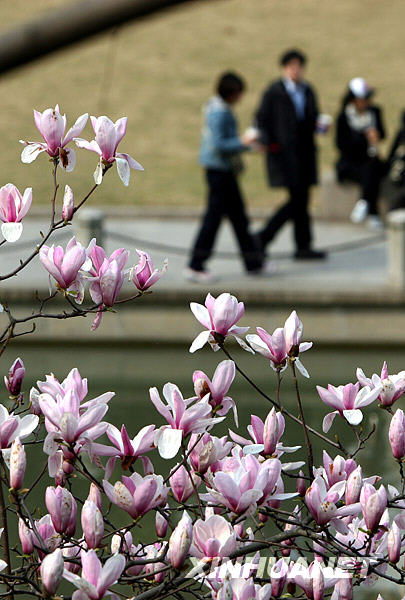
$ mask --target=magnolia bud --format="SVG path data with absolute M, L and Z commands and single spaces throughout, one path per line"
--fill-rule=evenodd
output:
M 30 391 L 29 400 L 29 408 L 31 413 L 34 414 L 38 416 L 42 414 L 42 412 L 39 405 L 39 400 L 40 392 L 34 387 L 32 387 Z
M 387 505 L 387 495 L 384 486 L 381 486 L 377 492 L 371 484 L 365 483 L 361 491 L 360 498 L 360 502 L 363 514 L 364 520 L 368 530 L 373 531 L 377 530 L 382 516 Z
M 264 451 L 265 455 L 271 455 L 275 452 L 277 443 L 279 440 L 284 430 L 284 419 L 280 413 L 276 413 L 275 409 L 272 408 L 267 417 L 264 424 L 263 437 L 264 447 Z
M 362 471 L 361 466 L 358 466 L 349 476 L 346 483 L 345 500 L 346 505 L 353 504 L 358 502 L 363 484 Z
M 23 446 L 20 441 L 18 437 L 13 441 L 11 446 L 10 459 L 10 487 L 14 490 L 19 490 L 22 486 L 26 468 L 26 454 Z
M 301 469 L 299 472 L 299 477 L 297 478 L 296 485 L 296 490 L 301 497 L 304 497 L 306 492 L 306 484 L 304 476 L 304 473 Z
M 102 510 L 102 501 L 100 489 L 99 490 L 98 486 L 91 482 L 89 494 L 87 500 L 92 500 L 100 511 Z
M 49 595 L 54 595 L 62 579 L 64 568 L 64 563 L 62 551 L 57 549 L 51 554 L 46 555 L 41 564 L 40 570 L 43 587 Z
M 388 556 L 391 563 L 396 563 L 400 560 L 401 548 L 401 533 L 399 528 L 396 522 L 394 521 L 388 533 L 387 542 Z
M 33 553 L 34 549 L 34 545 L 31 530 L 27 526 L 23 520 L 19 517 L 18 531 L 20 540 L 22 547 L 23 553 L 28 555 Z
M 389 431 L 389 440 L 391 445 L 393 456 L 398 460 L 402 459 L 405 455 L 405 416 L 403 410 L 397 409 L 394 415 L 391 420 Z
M 169 541 L 170 562 L 174 568 L 180 568 L 184 563 L 189 551 L 192 542 L 193 530 L 192 522 L 188 514 L 184 511 L 182 519 L 179 522 L 172 534 Z
M 90 549 L 98 548 L 100 546 L 104 533 L 104 523 L 102 514 L 98 507 L 92 500 L 87 499 L 83 506 L 81 514 L 81 521 L 83 532 L 87 546 Z
M 65 533 L 68 535 L 73 535 L 76 527 L 76 519 L 77 505 L 71 493 L 65 488 L 59 486 L 56 488 L 52 487 L 48 487 L 46 491 L 45 500 L 48 511 L 51 517 L 54 528 L 59 533 Z
M 19 357 L 14 362 L 10 368 L 8 378 L 5 375 L 4 380 L 7 389 L 11 396 L 15 397 L 19 395 L 21 391 L 22 384 L 25 373 L 25 368 L 23 362 Z
M 271 587 L 271 595 L 275 598 L 280 598 L 282 594 L 286 579 L 288 571 L 287 563 L 284 559 L 280 559 L 275 563 L 271 569 L 270 575 Z
M 168 523 L 165 517 L 158 511 L 156 513 L 155 521 L 155 525 L 157 536 L 163 538 L 166 536 L 168 525 Z
M 72 189 L 66 184 L 63 201 L 62 216 L 63 220 L 70 221 L 73 215 L 74 207 L 74 195 Z

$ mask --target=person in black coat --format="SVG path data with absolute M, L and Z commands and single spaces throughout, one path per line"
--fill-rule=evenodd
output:
M 337 120 L 336 137 L 336 144 L 339 151 L 339 157 L 336 165 L 337 177 L 339 182 L 353 181 L 360 184 L 360 197 L 351 214 L 351 222 L 360 223 L 368 217 L 369 227 L 375 229 L 381 228 L 381 221 L 378 215 L 377 204 L 381 180 L 384 173 L 384 166 L 379 157 L 378 143 L 385 137 L 385 132 L 380 107 L 370 104 L 370 99 L 374 91 L 363 78 L 356 77 L 350 81 L 348 91 L 343 100 L 342 108 Z
M 388 158 L 388 180 L 391 185 L 391 201 L 390 210 L 402 209 L 405 208 L 405 110 L 401 113 L 400 126 L 390 150 Z
M 264 93 L 256 117 L 256 122 L 260 135 L 260 139 L 266 149 L 266 164 L 270 187 L 286 187 L 289 192 L 288 200 L 269 220 L 264 228 L 256 234 L 258 243 L 263 250 L 273 239 L 281 227 L 289 220 L 293 220 L 296 248 L 295 259 L 324 259 L 327 254 L 311 249 L 312 239 L 310 217 L 308 210 L 310 186 L 317 183 L 317 165 L 314 135 L 317 126 L 318 112 L 317 100 L 313 88 L 302 78 L 307 58 L 298 50 L 289 50 L 283 54 L 280 61 L 283 71 L 283 77 L 271 84 Z

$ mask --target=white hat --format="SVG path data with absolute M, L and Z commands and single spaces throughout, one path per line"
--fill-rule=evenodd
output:
M 363 99 L 368 98 L 375 92 L 369 85 L 364 78 L 357 77 L 352 79 L 349 83 L 349 88 L 353 95 L 357 98 Z

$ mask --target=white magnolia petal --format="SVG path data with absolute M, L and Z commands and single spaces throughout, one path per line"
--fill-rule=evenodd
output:
M 94 180 L 97 185 L 99 185 L 102 183 L 103 175 L 103 169 L 101 161 L 99 161 L 96 167 L 94 174 Z
M 331 427 L 335 417 L 339 414 L 338 410 L 333 412 L 329 413 L 325 416 L 323 420 L 323 424 L 322 428 L 324 433 L 327 433 Z
M 190 347 L 189 352 L 193 353 L 201 348 L 207 343 L 210 336 L 210 332 L 208 330 L 202 332 L 195 338 Z
M 261 452 L 265 449 L 263 444 L 249 444 L 245 446 L 244 445 L 243 452 L 245 455 L 250 454 L 256 454 Z
M 344 410 L 343 413 L 344 416 L 349 423 L 355 426 L 359 425 L 361 422 L 363 418 L 363 416 L 362 412 L 358 409 L 354 409 L 350 410 Z
M 21 155 L 21 161 L 26 164 L 32 163 L 37 157 L 40 153 L 44 152 L 45 148 L 40 144 L 33 143 L 29 143 L 23 148 Z
M 182 436 L 182 431 L 168 427 L 160 430 L 155 437 L 155 444 L 157 441 L 158 449 L 159 453 L 161 457 L 165 459 L 169 459 L 174 458 L 178 452 L 181 446 Z
M 242 348 L 246 351 L 250 353 L 254 354 L 254 350 L 249 346 L 246 343 L 243 339 L 236 335 L 232 334 L 230 334 L 231 336 L 235 338 L 235 339 Z
M 5 240 L 11 243 L 16 242 L 21 236 L 23 230 L 23 226 L 21 222 L 6 222 L 1 224 L 1 231 L 3 236 Z
M 298 369 L 303 376 L 307 378 L 310 378 L 310 376 L 308 372 L 298 357 L 295 359 L 295 363 Z
M 298 462 L 294 462 L 282 463 L 282 470 L 285 471 L 289 471 L 298 469 L 305 465 L 305 461 L 296 461 Z
M 126 159 L 122 158 L 116 157 L 116 162 L 118 174 L 125 186 L 129 186 L 130 176 L 130 168 L 128 163 Z

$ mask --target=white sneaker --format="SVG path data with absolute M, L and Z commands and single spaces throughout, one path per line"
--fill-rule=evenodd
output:
M 370 215 L 368 218 L 368 223 L 367 221 L 368 229 L 369 229 L 373 231 L 381 231 L 383 228 L 383 223 L 379 216 L 377 215 Z
M 354 223 L 359 223 L 363 222 L 366 218 L 368 213 L 368 204 L 366 200 L 362 199 L 361 199 L 359 200 L 358 200 L 352 211 L 350 216 L 350 220 Z
M 207 283 L 205 284 L 212 283 L 218 281 L 218 277 L 214 275 L 208 271 L 198 271 L 190 268 L 186 268 L 183 272 L 184 279 L 192 282 L 199 283 Z

